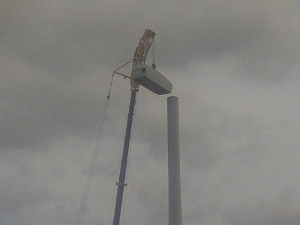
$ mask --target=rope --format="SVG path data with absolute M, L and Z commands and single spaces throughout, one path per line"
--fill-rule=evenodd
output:
M 89 171 L 89 173 L 84 192 L 81 204 L 80 209 L 79 215 L 77 221 L 77 225 L 82 225 L 88 197 L 92 180 L 92 179 L 94 172 L 96 160 L 99 150 L 100 142 L 102 135 L 104 125 L 107 113 L 108 106 L 110 97 L 114 75 L 113 73 L 110 85 L 108 94 L 106 100 L 100 126 L 98 132 L 97 140 L 96 143 L 93 155 L 92 160 Z
M 133 59 L 131 60 L 117 69 L 113 72 L 115 72 L 119 70 L 127 65 L 133 61 Z
M 153 69 L 156 69 L 155 60 L 155 39 L 153 39 L 153 43 L 152 46 L 153 44 L 152 51 L 152 58 L 153 62 L 151 66 Z
M 153 59 L 153 64 L 155 64 L 155 38 L 153 38 L 153 50 L 152 54 L 154 55 L 152 55 Z

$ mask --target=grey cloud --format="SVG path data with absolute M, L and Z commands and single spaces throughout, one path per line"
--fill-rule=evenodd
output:
M 202 223 L 211 225 L 230 224 L 299 224 L 297 200 L 298 148 L 299 124 L 297 100 L 299 49 L 299 1 L 243 1 L 239 0 L 223 1 L 108 1 L 45 1 L 39 2 L 26 0 L 21 2 L 13 1 L 3 1 L 0 18 L 1 46 L 0 132 L 1 176 L 1 223 L 9 224 L 69 224 L 75 222 L 96 138 L 112 72 L 131 58 L 142 33 L 147 28 L 153 29 L 157 34 L 155 42 L 157 67 L 174 83 L 174 94 L 180 99 L 182 179 L 184 223 L 189 225 Z M 140 88 L 128 177 L 128 194 L 124 220 L 132 224 L 164 224 L 167 219 L 166 173 L 167 141 L 165 97 L 158 97 Z M 109 211 L 113 203 L 115 178 L 118 172 L 127 113 L 130 88 L 129 81 L 116 77 L 114 83 L 100 151 L 85 220 L 87 224 L 110 223 Z M 271 199 L 256 200 L 267 193 Z M 147 63 L 152 64 L 150 50 Z M 14 188 L 10 188 L 12 179 Z M 130 73 L 130 68 L 123 73 Z
M 251 207 L 241 206 L 240 209 L 237 209 L 233 212 L 226 212 L 225 223 L 228 224 L 260 224 L 264 225 L 271 224 L 283 224 L 294 225 L 299 224 L 300 220 L 299 216 L 297 212 L 299 208 L 293 201 L 289 202 L 287 206 L 282 207 L 280 202 L 276 203 L 268 200 L 260 199 L 255 205 Z
M 87 131 L 87 127 L 93 127 L 96 129 L 95 123 L 99 118 L 101 101 L 98 95 L 98 86 L 101 90 L 101 83 L 97 84 L 92 81 L 93 79 L 89 81 L 84 77 L 77 81 L 73 81 L 63 82 L 57 78 L 52 78 L 46 75 L 40 70 L 33 70 L 29 67 L 23 65 L 12 70 L 9 66 L 6 71 L 7 75 L 2 80 L 2 84 L 6 84 L 2 90 L 2 94 L 1 121 L 2 119 L 1 134 L 1 146 L 26 146 L 45 141 L 46 139 L 65 135 L 75 128 L 74 131 L 80 128 L 82 134 Z M 96 84 L 96 88 L 92 87 Z

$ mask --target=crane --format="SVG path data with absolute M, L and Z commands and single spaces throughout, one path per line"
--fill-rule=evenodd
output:
M 154 39 L 155 33 L 149 29 L 147 29 L 141 39 L 138 46 L 135 51 L 133 59 L 131 77 L 133 74 L 134 68 L 140 65 L 144 65 L 146 60 L 146 57 L 152 44 Z M 131 79 L 131 84 L 132 90 L 135 89 L 137 89 L 138 91 L 139 84 L 136 82 L 132 80 Z
M 113 225 L 119 225 L 120 221 L 121 209 L 122 206 L 124 187 L 128 185 L 125 183 L 128 155 L 133 118 L 136 99 L 136 95 L 138 91 L 139 87 L 139 83 L 132 79 L 130 79 L 131 85 L 131 95 L 129 109 L 126 128 L 126 132 L 124 140 L 124 144 L 122 156 L 121 163 L 119 178 L 118 182 L 116 182 L 117 188 L 117 193 L 115 207 L 113 222 Z M 135 51 L 133 59 L 130 62 L 132 61 L 132 68 L 131 77 L 119 73 L 115 71 L 114 72 L 121 75 L 125 77 L 131 78 L 133 75 L 134 68 L 141 65 L 145 65 L 146 57 L 153 42 L 154 37 L 156 33 L 148 29 L 147 29 L 141 39 L 138 46 Z

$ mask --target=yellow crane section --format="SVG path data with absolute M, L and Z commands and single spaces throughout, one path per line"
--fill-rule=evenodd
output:
M 152 44 L 156 33 L 154 32 L 149 29 L 147 29 L 142 37 L 136 50 L 134 54 L 132 68 L 131 76 L 132 78 L 134 68 L 140 65 L 144 65 L 146 60 L 146 57 Z M 139 84 L 131 79 L 131 90 L 138 90 L 139 86 Z

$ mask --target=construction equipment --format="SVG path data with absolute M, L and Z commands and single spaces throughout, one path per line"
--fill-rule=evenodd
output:
M 138 46 L 135 51 L 132 66 L 132 71 L 131 76 L 132 78 L 133 74 L 134 68 L 140 65 L 144 65 L 146 60 L 146 57 L 153 42 L 155 34 L 154 32 L 148 29 L 147 29 L 144 34 L 140 41 Z M 131 79 L 131 84 L 132 90 L 138 89 L 139 85 L 138 83 L 132 80 Z
M 126 132 L 124 142 L 123 152 L 121 161 L 121 165 L 119 177 L 119 181 L 117 183 L 117 194 L 115 208 L 113 221 L 113 225 L 119 225 L 120 221 L 121 209 L 122 206 L 124 187 L 128 185 L 125 183 L 126 173 L 127 164 L 131 133 L 134 110 L 136 99 L 136 94 L 138 91 L 140 84 L 136 81 L 130 78 L 131 84 L 131 96 L 128 116 L 127 121 Z M 132 77 L 134 68 L 140 65 L 144 65 L 145 63 L 147 54 L 150 48 L 154 38 L 155 34 L 152 30 L 147 29 L 144 34 L 140 41 L 138 46 L 135 51 L 133 59 L 131 61 L 133 62 L 132 67 L 131 77 Z M 129 76 L 122 74 L 118 73 L 117 70 L 113 72 L 125 77 L 125 78 Z M 128 64 L 127 62 L 124 66 Z
M 139 65 L 133 69 L 133 73 L 131 79 L 135 81 L 149 90 L 158 95 L 162 95 L 171 93 L 172 89 L 172 83 L 159 72 L 153 68 L 149 66 L 145 65 Z

